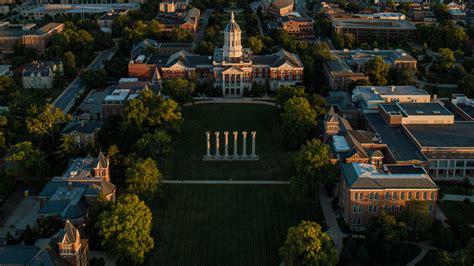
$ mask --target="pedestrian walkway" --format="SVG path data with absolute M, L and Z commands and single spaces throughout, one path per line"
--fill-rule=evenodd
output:
M 420 243 L 412 242 L 408 242 L 411 244 L 418 245 L 416 246 L 420 247 L 421 251 L 414 259 L 407 264 L 407 266 L 414 266 L 423 259 L 430 250 L 434 250 L 439 249 L 431 245 L 432 241 L 433 240 L 426 240 L 428 241 L 418 242 Z
M 342 233 L 337 222 L 336 216 L 332 208 L 331 199 L 323 187 L 319 192 L 319 198 L 320 202 L 326 222 L 329 228 L 326 232 L 332 239 L 338 252 L 338 256 L 340 254 L 343 248 L 343 238 L 346 237 L 346 234 Z
M 286 185 L 290 184 L 290 181 L 275 181 L 253 180 L 163 180 L 162 183 L 167 184 L 220 184 L 241 185 Z

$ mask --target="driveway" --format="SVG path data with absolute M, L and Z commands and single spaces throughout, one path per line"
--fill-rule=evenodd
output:
M 214 10 L 212 9 L 206 9 L 202 17 L 202 21 L 199 29 L 196 35 L 195 34 L 194 44 L 194 48 L 201 42 L 204 37 L 205 30 L 208 24 L 209 17 L 211 16 Z
M 62 112 L 68 113 L 74 104 L 75 100 L 83 90 L 85 87 L 82 83 L 79 76 L 73 80 L 65 90 L 57 97 L 53 103 L 57 107 L 64 111 Z M 117 46 L 115 46 L 107 50 L 100 52 L 98 56 L 94 60 L 85 70 L 97 70 L 101 68 L 106 60 L 110 60 L 113 56 L 119 49 Z

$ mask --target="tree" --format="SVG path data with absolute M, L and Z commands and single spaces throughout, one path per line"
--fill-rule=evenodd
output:
M 446 71 L 450 69 L 454 66 L 455 62 L 455 57 L 453 51 L 448 48 L 440 48 L 438 51 L 440 55 L 441 67 Z
M 427 201 L 415 200 L 410 203 L 410 211 L 405 212 L 401 217 L 402 221 L 404 221 L 408 227 L 408 229 L 412 235 L 416 238 L 420 235 L 424 235 L 428 233 L 433 223 L 433 218 L 429 209 Z
M 387 77 L 389 72 L 390 66 L 384 62 L 384 61 L 381 57 L 377 56 L 374 57 L 374 58 L 368 61 L 365 65 L 365 71 L 368 76 L 371 83 L 378 86 L 382 86 L 387 85 L 388 82 Z
M 150 235 L 152 227 L 152 215 L 150 209 L 136 195 L 130 194 L 123 194 L 118 200 L 110 209 L 102 213 L 99 217 L 98 223 L 99 227 L 99 233 L 102 237 L 102 245 L 111 253 L 130 260 L 135 263 L 143 263 L 146 253 L 155 247 L 153 239 Z
M 171 138 L 165 131 L 161 130 L 156 130 L 152 133 L 147 133 L 142 136 L 133 147 L 133 151 L 140 157 L 143 158 L 150 157 L 156 160 L 163 156 L 167 156 L 171 154 L 173 150 L 171 146 Z
M 305 90 L 304 86 L 283 86 L 278 89 L 275 102 L 279 105 L 283 107 L 288 100 L 293 97 L 304 97 L 305 95 Z
M 375 254 L 379 258 L 384 256 L 384 254 L 389 254 L 395 245 L 396 246 L 401 241 L 406 238 L 407 234 L 406 227 L 404 223 L 397 221 L 395 217 L 384 212 L 378 215 L 371 218 L 370 219 L 365 231 L 366 233 L 366 239 L 369 247 Z
M 72 52 L 68 51 L 69 52 L 64 53 L 63 57 L 64 59 L 64 75 L 71 78 L 75 76 L 76 72 L 76 60 L 75 56 Z
M 162 178 L 155 161 L 150 158 L 144 159 L 146 160 L 141 159 L 137 161 L 130 167 L 126 170 L 125 174 L 126 178 L 125 183 L 127 187 L 127 192 L 142 196 L 149 196 L 155 194 L 159 189 L 160 182 Z
M 79 147 L 78 143 L 76 141 L 73 136 L 67 135 L 65 135 L 60 138 L 60 143 L 58 147 L 56 152 L 56 156 L 64 162 L 65 162 L 70 158 L 77 154 Z
M 252 50 L 253 54 L 260 54 L 264 46 L 263 42 L 259 37 L 255 36 L 252 36 L 247 39 L 247 43 L 248 47 Z
M 290 184 L 292 193 L 297 197 L 301 199 L 305 199 L 316 200 L 318 192 L 322 185 L 332 182 L 337 179 L 338 171 L 336 166 L 330 163 L 330 150 L 328 146 L 316 139 L 309 140 L 291 157 L 291 164 L 294 171 Z
M 289 147 L 293 149 L 296 149 L 303 143 L 307 140 L 314 134 L 317 127 L 316 116 L 316 112 L 312 109 L 310 104 L 306 98 L 298 97 L 293 97 L 287 101 L 284 105 L 283 112 L 281 115 L 282 119 L 282 126 L 283 136 L 285 136 L 286 142 Z
M 321 226 L 314 222 L 303 221 L 297 226 L 288 228 L 287 238 L 284 244 L 279 250 L 280 256 L 286 266 L 307 265 L 336 265 L 338 258 L 337 252 L 331 239 L 326 233 L 322 232 Z
M 179 103 L 184 103 L 193 101 L 192 94 L 194 93 L 196 86 L 195 82 L 189 81 L 183 78 L 177 78 L 175 79 L 168 80 L 163 83 L 163 94 L 167 95 Z
M 459 87 L 463 92 L 466 96 L 470 97 L 474 97 L 474 74 L 468 74 L 464 76 L 464 77 L 460 82 Z
M 12 78 L 8 76 L 0 76 L 0 93 L 1 93 L 5 95 L 10 92 L 17 88 L 17 86 Z
M 312 94 L 309 98 L 309 100 L 313 110 L 317 113 L 316 114 L 318 120 L 324 117 L 324 116 L 326 112 L 326 107 L 325 109 L 326 103 L 325 98 L 318 94 Z
M 5 151 L 6 147 L 6 140 L 4 130 L 5 132 L 5 128 L 8 124 L 8 119 L 5 117 L 7 116 L 0 115 L 0 153 L 2 153 Z
M 32 134 L 37 135 L 42 137 L 46 135 L 50 136 L 52 141 L 53 145 L 55 144 L 55 134 L 58 129 L 58 125 L 66 120 L 66 117 L 62 110 L 53 106 L 52 104 L 48 103 L 41 107 L 35 105 L 31 106 L 30 110 L 28 112 L 28 116 L 26 119 L 26 123 L 28 131 Z
M 414 85 L 415 83 L 414 78 L 413 80 L 413 75 L 412 71 L 409 67 L 405 66 L 401 68 L 396 70 L 395 79 L 395 84 L 398 85 L 403 86 Z
M 31 142 L 26 141 L 18 143 L 10 148 L 8 155 L 6 159 L 6 170 L 8 175 L 14 177 L 21 177 L 42 176 L 45 164 L 46 164 L 45 157 L 44 153 L 38 149 L 34 147 Z
M 96 70 L 87 70 L 82 73 L 80 77 L 83 84 L 89 89 L 105 88 L 107 86 L 107 82 L 108 78 L 107 73 L 104 69 L 100 69 Z
M 153 19 L 148 23 L 147 34 L 149 38 L 155 39 L 159 39 L 161 35 L 162 30 L 162 26 L 160 24 L 158 20 Z
M 474 238 L 471 238 L 468 242 L 466 247 L 461 250 L 458 254 L 455 259 L 455 265 L 473 265 L 474 263 Z

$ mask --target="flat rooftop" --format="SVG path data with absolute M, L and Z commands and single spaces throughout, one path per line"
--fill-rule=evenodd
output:
M 363 95 L 367 100 L 381 100 L 383 95 L 388 95 L 392 96 L 401 95 L 405 96 L 408 95 L 413 95 L 417 96 L 424 95 L 429 96 L 430 94 L 426 91 L 422 89 L 418 89 L 417 87 L 413 86 L 357 86 L 353 91 L 353 93 L 359 93 Z
M 397 161 L 411 161 L 409 160 L 427 161 L 427 159 L 418 149 L 411 141 L 400 126 L 390 127 L 386 124 L 382 117 L 378 114 L 365 114 L 365 116 L 376 132 L 380 136 L 381 142 L 386 144 L 394 156 Z
M 332 21 L 332 26 L 338 28 L 358 28 L 375 29 L 379 29 L 384 28 L 382 29 L 407 30 L 413 30 L 413 31 L 417 29 L 415 25 L 408 21 L 404 20 L 398 20 L 376 19 L 372 19 L 362 18 L 358 19 L 350 18 L 346 19 L 342 18 L 337 18 Z
M 404 126 L 422 147 L 427 148 L 431 147 L 436 148 L 474 148 L 474 122 L 456 122 L 453 124 L 432 124 L 424 125 L 408 124 Z
M 408 116 L 422 116 L 426 115 L 431 116 L 447 116 L 453 114 L 447 110 L 444 106 L 439 103 L 435 102 L 431 102 L 429 103 L 381 103 L 380 106 L 388 112 L 398 112 L 405 117 Z
M 468 115 L 472 118 L 474 118 L 474 106 L 467 105 L 463 103 L 460 103 L 456 105 L 458 106 L 458 107 Z

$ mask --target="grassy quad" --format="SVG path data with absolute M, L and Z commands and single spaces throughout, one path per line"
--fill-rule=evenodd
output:
M 171 159 L 163 162 L 160 166 L 167 179 L 222 180 L 289 180 L 288 167 L 288 152 L 281 143 L 279 109 L 272 106 L 252 104 L 203 104 L 183 108 L 184 123 L 182 131 L 174 137 L 173 145 L 174 153 Z M 251 153 L 251 138 L 250 131 L 254 130 L 257 132 L 256 139 L 256 154 L 260 156 L 260 160 L 256 162 L 203 162 L 202 157 L 206 152 L 206 131 L 211 131 L 211 154 L 215 154 L 215 131 L 220 131 L 220 153 L 224 154 L 224 137 L 222 133 L 226 130 L 230 132 L 248 130 L 247 143 L 247 152 Z M 229 132 L 229 154 L 233 154 L 233 135 Z M 242 136 L 239 132 L 238 145 L 238 153 L 242 154 Z
M 313 220 L 323 225 L 323 215 L 319 205 L 305 204 L 294 202 L 290 194 L 288 185 L 165 185 L 166 196 L 164 200 L 157 200 L 153 206 L 155 227 L 153 233 L 156 242 L 155 249 L 150 253 L 146 264 L 153 265 L 277 265 L 281 262 L 278 255 L 278 249 L 284 242 L 288 228 L 297 224 L 302 220 Z

